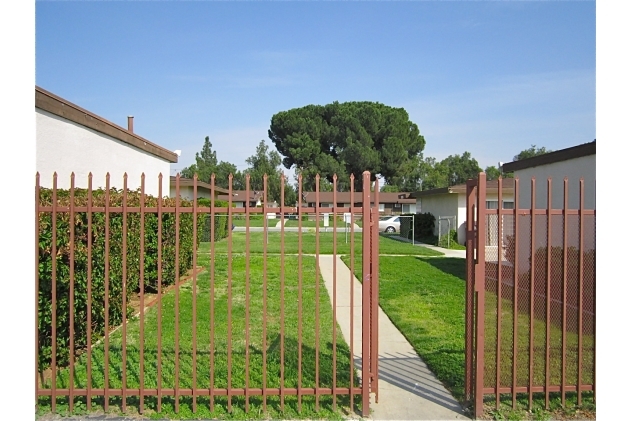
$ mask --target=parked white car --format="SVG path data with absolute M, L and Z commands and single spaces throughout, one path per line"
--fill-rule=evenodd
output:
M 400 220 L 399 216 L 393 215 L 395 216 L 390 216 L 380 217 L 379 222 L 379 228 L 378 228 L 380 232 L 393 233 L 400 231 Z

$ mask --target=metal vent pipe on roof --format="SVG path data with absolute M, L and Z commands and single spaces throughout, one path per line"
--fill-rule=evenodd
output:
M 130 116 L 126 117 L 128 118 L 128 131 L 133 133 L 133 119 L 134 117 L 130 115 Z

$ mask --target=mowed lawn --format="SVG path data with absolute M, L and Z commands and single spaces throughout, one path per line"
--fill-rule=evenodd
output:
M 247 237 L 248 233 L 242 232 L 231 232 L 231 243 L 232 253 L 244 253 L 248 244 L 250 253 L 261 254 L 266 250 L 269 254 L 280 254 L 282 249 L 287 254 L 303 253 L 308 254 L 315 254 L 317 249 L 320 254 L 333 254 L 335 240 L 336 254 L 350 254 L 352 233 L 337 232 L 337 234 L 321 231 L 317 237 L 315 232 L 285 232 L 283 237 L 280 232 L 267 232 L 269 241 L 265 242 L 265 232 L 249 232 L 249 243 Z M 442 253 L 420 246 L 415 246 L 409 243 L 399 241 L 383 236 L 379 236 L 379 255 L 393 254 L 398 255 L 440 256 Z M 354 237 L 354 254 L 359 257 L 362 253 L 362 233 L 355 232 Z M 214 244 L 215 253 L 227 253 L 230 243 L 228 238 Z M 211 250 L 211 243 L 201 243 L 199 252 L 203 254 L 209 254 Z
M 465 259 L 438 257 L 408 257 L 380 256 L 379 277 L 380 306 L 438 378 L 459 401 L 464 402 L 465 284 Z M 485 363 L 488 368 L 485 372 L 485 387 L 495 386 L 496 375 L 497 335 L 497 295 L 487 291 L 486 295 L 485 330 Z M 500 348 L 500 379 L 502 387 L 512 385 L 513 308 L 510 300 L 502 299 L 502 318 Z M 518 338 L 517 363 L 517 386 L 527 386 L 530 368 L 529 343 L 530 321 L 529 314 L 519 313 L 517 319 Z M 544 321 L 534 318 L 533 382 L 537 385 L 545 385 L 545 347 L 546 327 Z M 560 384 L 562 355 L 561 348 L 561 328 L 550 324 L 550 384 Z M 568 384 L 576 383 L 577 375 L 578 335 L 574 332 L 567 332 L 566 371 Z M 594 335 L 583 335 L 583 383 L 592 381 L 589 373 L 593 368 Z M 541 409 L 544 402 L 543 394 L 535 394 L 535 405 Z M 551 408 L 558 407 L 560 400 L 558 394 L 553 394 Z M 520 397 L 519 404 L 523 407 L 528 403 L 528 394 Z M 569 405 L 576 402 L 576 394 L 567 393 Z M 591 393 L 585 393 L 585 404 L 589 406 L 593 399 Z M 360 275 L 360 260 L 356 258 L 355 266 L 356 275 Z M 512 397 L 508 394 L 501 399 L 512 405 Z M 350 263 L 349 256 L 343 258 L 346 265 Z
M 349 350 L 337 325 L 334 321 L 327 291 L 321 279 L 316 278 L 316 259 L 303 255 L 301 267 L 297 256 L 285 256 L 281 266 L 281 256 L 268 256 L 265 263 L 261 254 L 249 256 L 249 278 L 246 277 L 246 257 L 242 254 L 229 257 L 225 254 L 217 253 L 214 260 L 214 291 L 210 290 L 209 255 L 201 253 L 197 263 L 207 270 L 198 276 L 195 287 L 192 280 L 181 286 L 179 292 L 179 357 L 175 343 L 176 309 L 176 290 L 163 295 L 162 304 L 149 309 L 145 316 L 144 341 L 144 388 L 158 387 L 158 358 L 161 359 L 161 387 L 174 388 L 178 379 L 181 388 L 193 388 L 193 367 L 196 367 L 196 387 L 201 388 L 227 388 L 229 375 L 232 387 L 245 387 L 247 378 L 250 387 L 260 388 L 264 385 L 273 388 L 279 388 L 284 375 L 284 387 L 333 387 L 333 332 L 336 331 L 336 387 L 348 387 L 353 374 Z M 263 410 L 262 397 L 249 397 L 249 411 L 245 413 L 245 397 L 232 397 L 232 412 L 228 412 L 227 397 L 215 398 L 214 411 L 210 409 L 208 397 L 198 397 L 197 413 L 192 413 L 192 397 L 180 397 L 179 414 L 175 414 L 174 398 L 163 396 L 161 412 L 157 412 L 157 397 L 145 397 L 145 410 L 154 418 L 250 419 L 341 418 L 339 407 L 349 407 L 349 396 L 339 396 L 337 400 L 338 410 L 334 410 L 332 396 L 320 396 L 317 411 L 314 396 L 303 396 L 301 411 L 296 396 L 285 396 L 283 411 L 279 397 L 267 397 L 267 411 Z M 104 362 L 104 344 L 97 345 L 92 352 L 92 388 L 103 388 L 105 367 L 109 367 L 109 388 L 122 387 L 122 329 L 110 336 L 109 365 Z M 127 388 L 139 388 L 140 340 L 140 323 L 137 317 L 129 323 L 126 342 L 127 358 Z M 77 359 L 74 388 L 85 388 L 87 384 L 87 354 Z M 60 371 L 56 387 L 67 388 L 69 384 L 68 369 Z M 158 346 L 158 310 L 162 312 L 162 343 Z M 196 296 L 197 332 L 193 333 L 193 300 Z M 40 398 L 40 411 L 46 412 L 50 398 Z M 57 407 L 62 413 L 67 404 L 63 398 L 59 398 Z M 128 398 L 128 405 L 137 408 L 138 398 Z M 263 265 L 267 264 L 267 285 L 263 279 Z M 120 405 L 120 398 L 111 398 L 110 405 Z M 232 304 L 230 325 L 228 304 L 230 295 Z M 284 269 L 284 290 L 281 286 L 281 268 Z M 299 289 L 299 267 L 302 271 L 302 287 Z M 197 337 L 197 350 L 193 349 L 192 339 Z M 175 361 L 179 360 L 179 376 L 175 371 Z M 229 267 L 232 272 L 232 282 L 228 283 Z M 302 319 L 297 317 L 302 301 Z M 103 401 L 95 397 L 93 402 L 98 405 Z M 228 357 L 233 365 L 228 373 Z M 211 303 L 215 319 L 211 321 Z M 320 310 L 316 314 L 316 302 Z

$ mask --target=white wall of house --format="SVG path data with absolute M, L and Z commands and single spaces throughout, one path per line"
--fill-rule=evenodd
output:
M 106 135 L 40 109 L 36 107 L 36 167 L 40 175 L 40 186 L 52 188 L 53 173 L 57 172 L 57 186 L 61 189 L 68 189 L 70 185 L 70 173 L 75 172 L 75 187 L 88 188 L 88 175 L 91 171 L 93 176 L 92 181 L 93 188 L 104 188 L 106 172 L 110 172 L 110 185 L 119 189 L 123 187 L 123 173 L 128 172 L 128 189 L 135 190 L 141 186 L 141 173 L 145 173 L 145 193 L 158 197 L 158 175 L 162 172 L 162 196 L 168 196 L 170 188 L 170 165 L 168 161 Z
M 449 216 L 453 217 L 457 217 L 458 213 L 459 200 L 458 199 L 459 194 L 449 193 L 442 194 L 438 194 L 419 198 L 421 202 L 421 207 L 422 213 L 431 213 L 436 219 L 434 230 L 434 235 L 438 235 L 438 221 L 439 217 L 445 217 Z
M 455 217 L 456 226 L 451 229 L 457 229 L 457 238 L 459 244 L 464 244 L 466 240 L 466 194 L 446 193 L 429 196 L 425 196 L 417 199 L 417 204 L 416 208 L 422 213 L 430 212 L 436 217 L 436 221 L 434 231 L 434 235 L 438 235 L 438 217 Z M 498 201 L 497 194 L 487 189 L 487 201 Z M 512 202 L 514 199 L 512 194 L 505 194 L 503 196 L 503 202 Z M 508 225 L 504 224 L 503 228 L 512 230 L 512 224 Z
M 416 204 L 414 203 L 410 204 L 402 204 L 402 213 L 416 213 Z
M 596 199 L 596 155 L 590 155 L 568 160 L 515 171 L 515 177 L 520 179 L 519 184 L 519 208 L 531 208 L 531 178 L 536 177 L 535 193 L 536 191 L 535 202 L 536 208 L 541 209 L 547 208 L 547 178 L 552 177 L 552 209 L 563 209 L 563 191 L 564 177 L 568 177 L 568 188 L 569 192 L 568 203 L 568 209 L 579 209 L 579 178 L 584 177 L 584 209 L 595 209 Z
M 180 186 L 180 195 L 181 199 L 192 200 L 194 199 L 194 190 L 193 186 Z M 197 192 L 197 197 L 199 197 L 210 199 L 211 197 L 210 190 L 205 188 L 200 188 L 198 185 Z M 170 187 L 170 198 L 176 198 L 176 187 L 172 185 Z

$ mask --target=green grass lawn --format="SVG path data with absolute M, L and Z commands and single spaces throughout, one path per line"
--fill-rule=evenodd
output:
M 379 253 L 384 255 L 391 254 L 433 256 L 440 256 L 442 253 L 423 247 L 381 236 L 379 236 Z M 343 233 L 319 232 L 319 254 L 332 254 L 334 238 L 336 241 L 336 254 L 350 254 L 351 233 Z M 284 238 L 284 249 L 285 253 L 295 254 L 299 252 L 299 239 L 302 238 L 302 245 L 301 252 L 307 254 L 316 254 L 316 232 L 304 232 L 300 234 L 293 232 L 286 232 Z M 277 254 L 281 252 L 281 232 L 268 232 L 269 242 L 265 244 L 265 237 L 263 232 L 250 232 L 250 252 L 254 254 L 261 254 L 266 244 L 268 253 Z M 232 253 L 244 253 L 246 246 L 246 232 L 232 232 Z M 362 249 L 362 233 L 354 233 L 354 253 L 361 257 Z M 215 243 L 215 253 L 228 253 L 228 238 Z M 211 243 L 201 243 L 199 250 L 201 254 L 210 252 Z
M 191 280 L 180 287 L 179 302 L 180 349 L 179 354 L 179 386 L 187 389 L 193 386 L 192 369 L 196 366 L 197 388 L 211 387 L 211 355 L 214 356 L 214 387 L 227 388 L 228 374 L 227 358 L 232 357 L 231 383 L 233 387 L 244 387 L 246 379 L 246 361 L 249 361 L 249 387 L 263 387 L 263 375 L 267 376 L 266 387 L 280 387 L 281 358 L 284 358 L 284 386 L 299 387 L 298 371 L 302 367 L 301 386 L 313 388 L 316 384 L 316 357 L 319 369 L 319 387 L 332 387 L 332 333 L 336 328 L 337 387 L 348 387 L 351 375 L 349 350 L 333 317 L 326 289 L 321 279 L 316 279 L 316 258 L 302 256 L 303 288 L 298 288 L 298 257 L 286 255 L 283 266 L 285 273 L 285 289 L 280 289 L 281 256 L 268 256 L 267 261 L 267 333 L 263 338 L 263 255 L 252 255 L 250 261 L 249 308 L 249 342 L 246 349 L 246 260 L 244 255 L 229 256 L 216 254 L 214 302 L 212 298 L 209 271 L 204 272 L 197 279 L 196 296 Z M 197 414 L 192 414 L 191 397 L 180 398 L 180 413 L 175 415 L 174 398 L 162 397 L 162 411 L 157 413 L 157 397 L 145 397 L 145 407 L 153 418 L 259 419 L 320 418 L 341 418 L 341 413 L 332 409 L 332 397 L 320 397 L 320 409 L 316 412 L 314 397 L 302 396 L 302 411 L 298 411 L 297 397 L 286 396 L 284 412 L 280 406 L 280 397 L 268 397 L 267 413 L 263 411 L 261 397 L 250 397 L 249 412 L 245 413 L 243 397 L 232 397 L 233 412 L 228 413 L 226 397 L 216 398 L 214 411 L 210 411 L 208 398 L 198 397 Z M 162 297 L 162 345 L 158 347 L 158 305 L 151 308 L 145 315 L 144 384 L 146 388 L 156 388 L 158 383 L 157 366 L 158 354 L 162 360 L 162 387 L 173 388 L 176 382 L 175 367 L 176 356 L 175 337 L 175 289 Z M 104 363 L 104 345 L 96 346 L 92 352 L 92 388 L 104 387 L 104 367 L 109 366 L 110 388 L 120 388 L 122 383 L 122 331 L 118 330 L 110 336 L 110 366 Z M 127 337 L 127 387 L 139 387 L 140 329 L 139 318 L 129 322 Z M 83 388 L 87 386 L 86 354 L 77 359 L 74 388 Z M 192 348 L 193 326 L 193 296 L 197 298 L 197 351 Z M 228 294 L 232 294 L 232 341 L 228 344 Z M 69 385 L 68 370 L 61 370 L 56 386 L 63 388 Z M 40 398 L 40 413 L 49 410 L 50 398 Z M 197 264 L 209 268 L 209 256 L 201 254 Z M 349 396 L 339 396 L 336 404 L 349 407 Z M 57 408 L 61 414 L 68 405 L 59 397 Z M 316 300 L 320 303 L 319 328 L 315 319 Z M 227 283 L 228 264 L 232 264 L 232 284 Z M 300 295 L 302 298 L 302 321 L 297 318 Z M 210 323 L 210 302 L 214 303 L 214 324 Z M 120 405 L 120 398 L 111 398 L 111 405 Z M 128 405 L 137 405 L 137 398 L 128 398 Z M 95 397 L 93 402 L 98 405 L 103 401 Z M 211 347 L 211 335 L 214 335 L 214 347 Z M 286 334 L 281 336 L 281 323 Z M 284 316 L 279 309 L 284 304 Z M 320 336 L 316 343 L 316 328 Z M 85 401 L 77 407 L 85 408 Z M 302 327 L 302 338 L 297 332 Z M 302 360 L 299 366 L 299 349 Z
M 250 219 L 250 227 L 263 227 L 265 223 L 265 219 Z M 240 227 L 245 227 L 246 225 L 246 220 L 241 218 L 238 219 L 234 217 L 232 221 L 235 226 Z M 278 221 L 279 220 L 272 219 L 268 221 L 268 226 L 275 226 Z
M 448 245 L 447 242 L 446 237 L 443 238 L 440 245 L 438 243 L 438 236 L 428 236 L 426 237 L 421 237 L 417 240 L 423 243 L 438 246 L 455 250 L 466 250 L 465 246 L 460 244 L 455 241 L 450 240 Z
M 402 257 L 381 256 L 380 261 L 379 284 L 380 306 L 438 378 L 460 402 L 464 401 L 465 270 L 465 259 L 452 258 Z M 485 386 L 494 386 L 495 380 L 497 313 L 497 295 L 487 292 L 486 296 L 485 331 L 485 359 L 488 369 L 485 373 Z M 512 347 L 513 311 L 510 301 L 503 299 L 502 304 L 502 332 L 500 346 L 502 358 L 500 363 L 502 387 L 512 383 Z M 529 318 L 527 314 L 518 314 L 518 385 L 527 385 L 529 370 Z M 551 384 L 560 384 L 560 328 L 551 325 Z M 566 365 L 569 384 L 576 378 L 577 350 L 577 334 L 568 332 L 567 339 Z M 545 346 L 536 345 L 534 356 L 534 382 L 539 385 L 544 384 Z M 584 345 L 584 373 L 590 372 L 593 359 L 593 336 L 586 335 L 583 339 Z M 545 344 L 545 325 L 541 320 L 534 319 L 535 344 Z M 495 414 L 499 416 L 511 412 L 505 405 L 512 405 L 512 396 L 502 396 L 504 412 Z M 528 403 L 528 396 L 524 399 L 523 394 L 520 398 L 520 411 L 515 414 L 526 417 L 524 410 Z M 552 394 L 551 410 L 559 409 L 559 394 Z M 584 407 L 589 408 L 593 401 L 593 394 L 584 393 L 585 400 Z M 537 394 L 535 404 L 540 410 L 544 402 L 543 394 Z M 576 401 L 576 394 L 567 393 L 569 406 Z M 356 258 L 356 276 L 361 270 L 360 260 Z M 348 265 L 350 261 L 347 255 L 342 260 Z M 583 381 L 592 380 L 584 375 Z
M 287 227 L 298 227 L 300 221 L 291 219 L 293 220 L 286 220 L 284 226 Z M 302 227 L 316 227 L 316 221 L 306 220 L 308 221 L 301 221 L 302 225 Z M 319 225 L 320 227 L 324 227 L 324 221 L 320 218 Z M 329 223 L 332 228 L 333 223 L 332 219 L 330 219 Z M 338 223 L 338 227 L 343 227 L 342 223 Z

